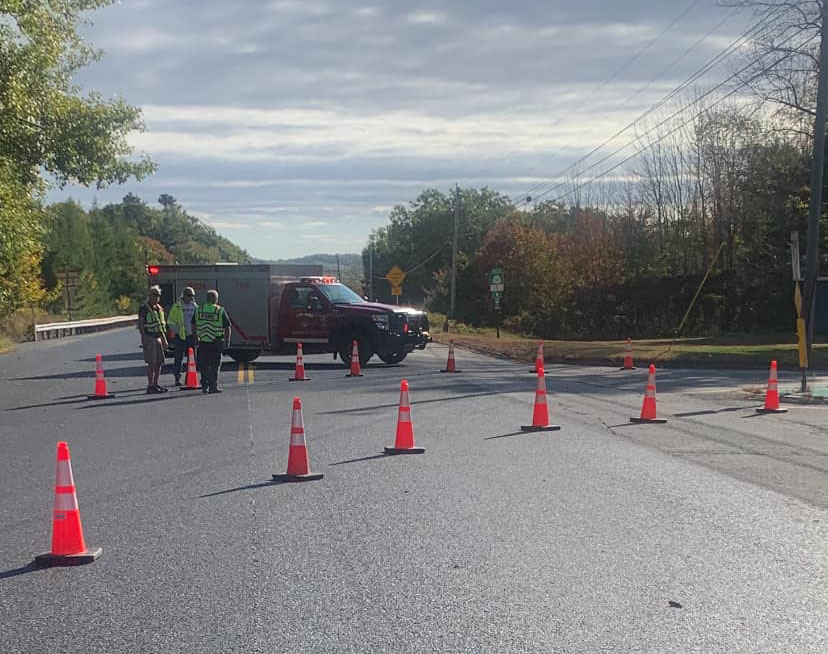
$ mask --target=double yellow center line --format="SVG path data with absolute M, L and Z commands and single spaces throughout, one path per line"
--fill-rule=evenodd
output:
M 254 369 L 252 363 L 239 362 L 237 372 L 237 385 L 245 385 L 245 373 L 246 371 L 247 384 L 251 386 L 254 382 Z

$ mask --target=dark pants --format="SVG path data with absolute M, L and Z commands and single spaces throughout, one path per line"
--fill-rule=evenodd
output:
M 194 335 L 183 339 L 178 336 L 175 337 L 173 342 L 174 350 L 174 357 L 173 374 L 177 380 L 181 374 L 186 373 L 186 357 L 188 348 L 192 347 L 195 351 L 196 348 Z
M 218 377 L 220 370 L 223 345 L 222 341 L 214 342 L 200 342 L 198 348 L 198 357 L 201 374 L 201 382 L 203 388 L 215 389 L 218 385 Z

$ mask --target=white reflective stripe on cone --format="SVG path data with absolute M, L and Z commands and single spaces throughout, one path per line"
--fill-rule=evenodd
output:
M 411 422 L 410 410 L 407 410 L 402 406 L 399 411 L 398 418 L 398 422 L 402 423 L 405 422 Z
M 66 511 L 77 510 L 79 509 L 75 491 L 70 493 L 55 493 L 54 511 Z
M 59 487 L 72 486 L 74 485 L 73 476 L 71 468 L 71 462 L 68 460 L 58 460 L 56 470 L 56 481 L 55 485 Z
M 304 429 L 295 433 L 291 432 L 290 447 L 306 447 Z

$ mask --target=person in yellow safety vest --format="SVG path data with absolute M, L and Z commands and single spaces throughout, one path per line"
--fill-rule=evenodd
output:
M 181 299 L 173 304 L 169 312 L 167 319 L 169 334 L 174 350 L 174 360 L 173 369 L 175 386 L 181 386 L 181 374 L 185 371 L 182 367 L 182 362 L 190 346 L 195 350 L 195 336 L 193 328 L 193 321 L 198 305 L 195 301 L 195 290 L 191 287 L 185 287 L 182 293 Z
M 193 326 L 198 346 L 198 358 L 200 362 L 202 393 L 221 393 L 222 389 L 218 385 L 218 376 L 220 371 L 221 359 L 223 348 L 229 345 L 231 331 L 229 318 L 225 309 L 218 304 L 218 292 L 210 289 L 207 293 L 207 302 L 194 313 Z
M 160 372 L 165 359 L 165 354 L 168 344 L 166 334 L 167 328 L 164 310 L 160 303 L 161 291 L 160 286 L 153 286 L 149 289 L 147 302 L 139 308 L 138 328 L 141 334 L 144 359 L 147 364 L 147 373 L 148 383 L 146 394 L 164 393 L 168 390 L 159 385 Z

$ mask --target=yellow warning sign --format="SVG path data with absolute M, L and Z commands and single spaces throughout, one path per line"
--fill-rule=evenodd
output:
M 402 294 L 402 287 L 400 286 L 393 286 L 392 284 L 391 291 L 391 295 L 394 296 L 401 296 Z
M 391 283 L 392 287 L 400 287 L 402 283 L 406 276 L 406 273 L 401 269 L 398 266 L 394 265 L 391 269 L 386 275 L 386 279 Z

